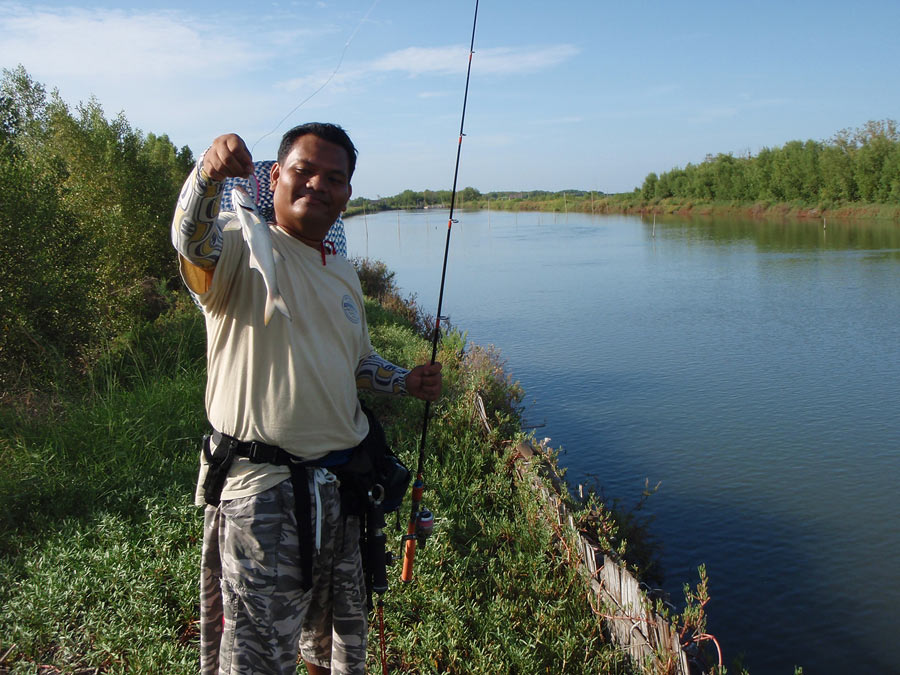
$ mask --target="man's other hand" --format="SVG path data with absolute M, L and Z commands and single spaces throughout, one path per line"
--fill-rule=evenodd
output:
M 442 386 L 441 363 L 435 362 L 436 363 L 417 366 L 410 371 L 406 377 L 406 387 L 408 394 L 420 399 L 430 401 L 435 401 L 441 394 Z

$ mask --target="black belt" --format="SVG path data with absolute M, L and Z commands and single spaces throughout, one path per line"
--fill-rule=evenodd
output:
M 352 455 L 353 449 L 333 451 L 320 458 L 312 460 L 303 460 L 279 447 L 271 445 L 258 441 L 240 441 L 232 437 L 214 430 L 211 438 L 217 446 L 224 441 L 233 445 L 235 455 L 247 458 L 253 463 L 266 463 L 283 466 L 290 466 L 298 463 L 303 466 L 326 467 L 338 466 L 347 462 Z
M 294 496 L 300 553 L 301 587 L 306 591 L 312 587 L 313 538 L 311 520 L 309 489 L 306 468 L 311 467 L 333 467 L 342 465 L 350 459 L 354 449 L 334 451 L 318 459 L 303 460 L 279 447 L 256 441 L 242 441 L 215 430 L 211 437 L 216 446 L 215 451 L 209 452 L 209 437 L 204 442 L 204 454 L 209 464 L 207 476 L 203 486 L 205 499 L 208 504 L 218 506 L 225 481 L 235 456 L 244 457 L 257 464 L 267 463 L 289 468 Z

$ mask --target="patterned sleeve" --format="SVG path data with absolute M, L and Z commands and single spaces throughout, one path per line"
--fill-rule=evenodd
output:
M 222 227 L 218 220 L 222 187 L 221 181 L 214 181 L 202 170 L 202 156 L 185 182 L 178 199 L 171 231 L 173 245 L 183 258 L 198 267 L 205 269 L 213 269 L 218 261 L 222 246 Z
M 397 395 L 407 394 L 406 383 L 406 376 L 410 371 L 390 363 L 378 354 L 373 352 L 361 360 L 356 369 L 356 382 L 358 390 Z

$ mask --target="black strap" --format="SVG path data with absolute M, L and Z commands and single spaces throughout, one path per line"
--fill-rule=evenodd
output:
M 310 590 L 312 586 L 313 546 L 313 537 L 311 521 L 310 500 L 309 488 L 306 467 L 296 464 L 291 464 L 290 468 L 292 485 L 295 503 L 295 515 L 297 523 L 299 544 L 300 558 L 301 586 L 304 591 Z

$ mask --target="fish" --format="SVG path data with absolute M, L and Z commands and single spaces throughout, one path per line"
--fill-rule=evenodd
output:
M 278 288 L 275 270 L 276 260 L 268 224 L 263 221 L 250 194 L 239 184 L 232 189 L 232 199 L 237 216 L 240 222 L 243 236 L 248 245 L 250 254 L 249 267 L 260 272 L 266 288 L 266 303 L 264 313 L 264 325 L 268 325 L 276 309 L 291 322 L 291 314 Z

